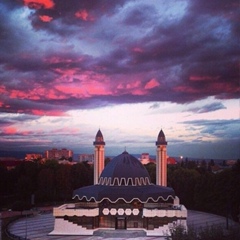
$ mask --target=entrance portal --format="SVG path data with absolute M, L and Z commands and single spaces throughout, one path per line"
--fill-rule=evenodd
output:
M 126 218 L 116 218 L 116 229 L 126 229 Z

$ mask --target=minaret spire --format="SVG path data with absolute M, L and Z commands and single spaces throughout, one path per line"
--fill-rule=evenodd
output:
M 157 148 L 156 153 L 156 185 L 167 186 L 167 143 L 164 132 L 161 129 L 158 136 L 156 143 Z
M 98 182 L 100 175 L 102 172 L 104 168 L 105 154 L 104 148 L 105 144 L 103 136 L 101 130 L 99 129 L 96 135 L 95 140 L 93 143 L 94 147 L 95 145 L 94 156 L 94 184 L 98 184 Z

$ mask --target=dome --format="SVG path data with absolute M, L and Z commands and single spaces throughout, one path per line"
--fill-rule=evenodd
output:
M 164 132 L 161 130 L 163 129 L 161 129 L 158 135 L 158 136 L 157 140 L 156 145 L 167 145 L 167 144 Z
M 99 183 L 101 185 L 122 186 L 133 186 L 150 185 L 151 183 L 149 175 L 147 171 L 140 161 L 136 158 L 125 151 L 121 154 L 114 158 L 108 163 L 100 176 Z
M 103 200 L 107 200 L 115 204 L 118 200 L 124 201 L 127 203 L 131 203 L 134 199 L 144 203 L 151 201 L 155 202 L 173 200 L 175 197 L 175 193 L 172 188 L 151 184 L 149 175 L 147 171 L 140 161 L 133 156 L 129 154 L 126 151 L 111 160 L 106 166 L 102 172 L 99 179 L 99 183 L 91 186 L 82 187 L 73 191 L 73 199 L 77 198 L 81 201 L 89 201 L 102 202 Z

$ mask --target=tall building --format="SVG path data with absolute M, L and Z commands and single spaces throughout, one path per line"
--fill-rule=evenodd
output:
M 99 229 L 104 230 L 126 229 L 136 232 L 142 236 L 162 236 L 167 237 L 171 235 L 171 230 L 179 225 L 186 229 L 187 227 L 187 210 L 184 206 L 180 204 L 179 199 L 172 188 L 153 184 L 146 169 L 139 160 L 125 151 L 111 160 L 102 171 L 104 156 L 104 147 L 105 143 L 101 132 L 99 129 L 94 142 L 95 151 L 94 174 L 95 184 L 90 186 L 82 187 L 73 191 L 73 197 L 75 203 L 65 204 L 53 210 L 53 214 L 55 218 L 54 229 L 49 235 L 96 235 Z M 157 146 L 166 146 L 165 137 L 162 130 L 157 142 Z M 95 180 L 99 176 L 98 182 Z
M 167 144 L 166 139 L 164 133 L 161 129 L 158 135 L 158 137 L 156 143 L 157 148 L 156 153 L 156 184 L 159 185 L 163 186 L 167 186 Z
M 104 139 L 102 133 L 99 129 L 96 135 L 95 140 L 93 143 L 94 147 L 94 184 L 98 184 L 98 182 L 100 175 L 104 168 L 105 154 L 105 150 L 104 148 L 105 144 Z
M 78 158 L 79 160 L 79 162 L 88 162 L 89 164 L 93 164 L 94 160 L 94 154 L 79 154 Z
M 53 148 L 53 149 L 45 151 L 45 155 L 46 159 L 52 159 L 57 160 L 61 159 L 65 158 L 63 159 L 68 159 L 73 157 L 73 152 L 74 151 L 70 150 L 64 148 L 59 150 L 55 148 Z

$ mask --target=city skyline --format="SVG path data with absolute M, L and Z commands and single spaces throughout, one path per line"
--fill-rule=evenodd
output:
M 95 135 L 100 128 L 106 143 L 106 155 L 115 156 L 126 150 L 131 154 L 146 152 L 156 155 L 156 142 L 159 131 L 163 128 L 168 144 L 168 156 L 177 156 L 222 159 L 240 159 L 240 131 L 239 70 L 238 15 L 239 1 L 235 0 L 195 0 L 164 1 L 160 0 L 140 1 L 70 0 L 26 0 L 20 1 L 10 0 L 0 2 L 0 150 L 38 152 L 53 148 L 66 148 L 78 153 L 92 153 Z

